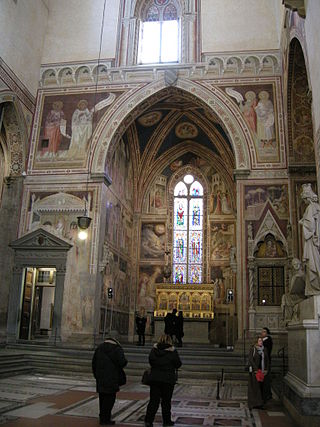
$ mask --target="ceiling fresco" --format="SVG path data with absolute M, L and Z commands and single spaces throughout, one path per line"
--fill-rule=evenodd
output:
M 136 118 L 123 135 L 123 139 L 128 142 L 133 140 L 139 152 L 140 159 L 148 157 L 150 161 L 155 161 L 162 156 L 166 154 L 169 150 L 173 151 L 172 156 L 174 157 L 174 148 L 182 147 L 186 143 L 205 148 L 223 160 L 229 167 L 233 167 L 234 159 L 233 150 L 222 123 L 220 123 L 218 117 L 195 98 L 178 90 L 174 90 L 172 94 L 168 94 L 163 98 L 148 106 L 146 110 Z

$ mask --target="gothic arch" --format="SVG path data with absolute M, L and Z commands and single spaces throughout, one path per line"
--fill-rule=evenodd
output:
M 112 107 L 101 120 L 96 129 L 92 139 L 92 157 L 88 160 L 91 164 L 91 172 L 96 173 L 103 173 L 105 170 L 105 166 L 107 155 L 110 146 L 114 145 L 131 122 L 142 112 L 137 107 L 143 102 L 158 94 L 161 95 L 162 91 L 169 90 L 166 86 L 164 80 L 159 80 L 130 93 L 126 102 L 122 102 L 120 106 L 116 103 Z M 250 154 L 254 156 L 255 151 L 253 142 L 248 128 L 241 114 L 222 91 L 218 88 L 213 87 L 210 89 L 193 81 L 178 79 L 176 85 L 177 88 L 196 98 L 216 114 L 225 127 L 232 145 L 235 156 L 236 169 L 248 170 L 251 169 Z

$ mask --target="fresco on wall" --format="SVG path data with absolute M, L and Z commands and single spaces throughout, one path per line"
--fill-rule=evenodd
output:
M 112 245 L 120 250 L 125 254 L 129 255 L 131 250 L 132 242 L 132 215 L 119 201 L 109 190 L 108 193 L 108 201 L 106 207 L 106 217 L 105 240 L 109 242 Z
M 143 259 L 151 259 L 164 260 L 164 256 L 166 237 L 166 229 L 164 223 L 143 223 L 141 229 L 141 235 L 140 258 Z
M 138 118 L 138 122 L 143 126 L 146 127 L 150 127 L 156 125 L 161 119 L 163 114 L 159 111 L 152 111 L 145 114 Z
M 280 160 L 279 155 L 279 138 L 276 119 L 277 115 L 275 101 L 274 88 L 272 84 L 267 84 L 263 85 L 237 86 L 223 88 L 225 91 L 238 106 L 251 131 L 255 142 L 257 157 L 259 162 L 277 162 Z
M 177 137 L 183 139 L 190 138 L 194 138 L 198 136 L 198 130 L 196 126 L 192 123 L 188 122 L 180 122 L 175 128 L 175 133 Z
M 269 185 L 271 186 L 263 185 L 259 186 L 245 186 L 245 213 L 247 217 L 254 218 L 259 218 L 267 202 L 271 204 L 277 214 L 281 218 L 288 218 L 289 212 L 288 189 L 287 185 Z
M 106 306 L 111 307 L 115 310 L 127 312 L 129 311 L 131 282 L 131 265 L 123 258 L 115 254 L 111 251 L 108 264 L 104 270 L 103 275 L 103 283 L 101 291 L 101 306 Z M 113 288 L 113 299 L 108 299 L 108 288 Z
M 290 55 L 293 55 L 291 74 L 293 80 L 289 82 L 290 86 L 290 96 L 291 104 L 289 108 L 288 126 L 289 128 L 289 143 L 293 151 L 294 162 L 300 163 L 315 163 L 315 158 L 313 136 L 311 101 L 311 96 L 308 83 L 308 78 L 302 49 L 299 42 L 295 39 L 290 45 Z
M 109 166 L 108 173 L 111 178 L 112 182 L 110 189 L 111 189 L 113 193 L 117 195 L 118 199 L 129 204 L 131 207 L 132 203 L 133 183 L 133 172 L 131 156 L 129 145 L 127 144 L 121 139 L 115 149 L 112 158 L 112 160 Z
M 137 309 L 144 307 L 147 311 L 151 311 L 155 309 L 156 289 L 156 283 L 163 283 L 163 266 L 158 266 L 151 265 L 149 266 L 140 266 L 139 278 L 137 290 Z
M 68 335 L 73 332 L 86 331 L 92 330 L 93 322 L 94 295 L 92 293 L 92 288 L 91 279 L 89 273 L 89 262 L 91 250 L 91 228 L 88 229 L 88 238 L 85 242 L 78 238 L 77 216 L 83 213 L 84 203 L 86 192 L 61 193 L 55 193 L 35 192 L 30 195 L 27 219 L 27 229 L 31 231 L 40 227 L 72 244 L 72 248 L 68 252 L 66 274 L 63 299 L 63 313 L 65 333 Z M 87 203 L 89 214 L 92 209 L 92 205 L 93 193 L 89 192 Z
M 231 248 L 235 245 L 235 223 L 224 223 L 226 222 L 219 223 L 213 222 L 215 223 L 211 223 L 210 230 L 210 261 L 230 261 L 230 252 Z
M 39 123 L 38 143 L 37 147 L 35 168 L 47 168 L 49 163 L 50 168 L 66 167 L 66 165 L 75 166 L 83 165 L 88 149 L 92 134 L 96 125 L 109 106 L 116 100 L 116 93 L 87 93 L 73 94 L 45 95 L 42 100 Z
M 210 168 L 207 173 L 207 176 L 210 182 L 210 188 L 209 211 L 210 215 L 219 216 L 228 216 L 233 215 L 233 212 L 230 195 L 225 183 L 220 174 L 219 174 L 212 168 Z
M 159 175 L 145 198 L 144 203 L 144 212 L 162 214 L 167 214 L 167 202 L 166 195 L 167 181 L 167 177 L 163 175 Z
M 220 266 L 212 266 L 210 270 L 211 283 L 214 285 L 214 293 L 213 297 L 215 305 L 224 301 L 225 297 L 225 291 L 226 287 L 225 285 L 224 268 Z
M 277 242 L 272 235 L 267 235 L 264 242 L 262 242 L 258 243 L 258 249 L 256 253 L 255 254 L 256 257 L 261 258 L 276 258 L 283 257 L 287 256 L 283 249 L 281 242 Z

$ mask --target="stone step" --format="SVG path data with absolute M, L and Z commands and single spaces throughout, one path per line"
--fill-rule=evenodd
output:
M 9 345 L 6 349 L 0 350 L 0 377 L 8 368 L 8 372 L 12 372 L 24 369 L 38 373 L 89 376 L 91 375 L 91 362 L 93 354 L 93 349 L 81 349 L 54 347 L 46 345 L 31 345 L 19 344 L 17 345 Z M 229 379 L 239 379 L 246 380 L 248 375 L 245 371 L 245 361 L 242 354 L 224 351 L 215 351 L 211 348 L 200 348 L 196 346 L 193 348 L 180 348 L 179 352 L 183 365 L 179 372 L 179 377 L 183 378 L 216 380 L 221 377 L 223 368 L 225 377 Z M 148 361 L 148 355 L 152 346 L 140 347 L 129 345 L 124 345 L 124 351 L 128 360 L 128 364 L 125 370 L 129 377 L 137 378 L 141 378 L 143 371 L 149 366 Z M 276 356 L 273 360 L 272 369 L 273 375 L 281 375 L 283 370 L 283 360 Z

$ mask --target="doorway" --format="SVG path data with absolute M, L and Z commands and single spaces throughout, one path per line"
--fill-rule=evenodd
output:
M 19 338 L 26 340 L 42 339 L 49 338 L 52 333 L 52 327 L 54 307 L 54 303 L 56 280 L 56 269 L 47 267 L 38 268 L 34 267 L 27 267 L 24 269 L 23 280 L 21 310 L 21 314 Z

